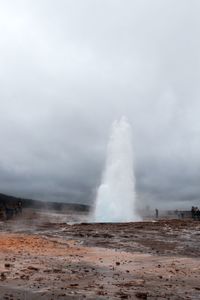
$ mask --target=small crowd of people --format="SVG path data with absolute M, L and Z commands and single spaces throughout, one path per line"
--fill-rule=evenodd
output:
M 176 218 L 182 219 L 187 218 L 191 218 L 191 216 L 193 220 L 200 220 L 200 209 L 197 207 L 192 206 L 191 211 L 191 215 L 189 210 L 187 211 L 182 211 L 176 210 L 172 213 L 178 217 Z M 159 211 L 156 207 L 155 212 L 155 218 L 158 219 L 159 217 Z
M 14 217 L 14 216 L 22 213 L 22 203 L 23 202 L 19 201 L 17 203 L 10 205 L 6 205 L 8 204 L 3 203 L 0 208 L 0 219 L 4 219 L 8 220 Z
M 200 209 L 197 207 L 192 206 L 191 211 L 192 219 L 196 220 L 200 220 Z

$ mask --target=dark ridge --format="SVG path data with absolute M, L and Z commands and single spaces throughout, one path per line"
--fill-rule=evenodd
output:
M 87 212 L 90 210 L 90 206 L 89 205 L 73 203 L 50 202 L 43 201 L 30 199 L 26 199 L 18 197 L 11 196 L 3 194 L 0 193 L 0 207 L 9 206 L 11 207 L 15 205 L 20 201 L 21 201 L 23 209 L 24 208 L 31 208 L 55 210 L 60 211 L 65 209 L 75 211 L 80 211 Z

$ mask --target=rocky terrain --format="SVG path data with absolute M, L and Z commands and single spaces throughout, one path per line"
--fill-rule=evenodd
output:
M 25 216 L 23 221 L 16 218 L 9 221 L 0 223 L 0 299 L 4 300 L 61 299 L 160 299 L 200 299 L 200 222 L 188 220 L 164 220 L 134 223 L 114 224 L 66 224 L 64 215 L 60 216 L 45 215 L 34 213 Z

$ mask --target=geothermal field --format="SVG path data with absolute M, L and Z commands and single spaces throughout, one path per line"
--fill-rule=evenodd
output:
M 61 0 L 57 1 L 11 0 L 0 0 L 0 300 L 118 300 L 123 299 L 134 300 L 200 300 L 200 0 L 125 0 Z
M 84 210 L 79 205 L 79 211 L 63 207 L 59 210 L 43 208 L 25 207 L 29 202 L 18 201 L 18 206 L 12 204 L 13 200 L 8 204 L 9 197 L 4 196 L 1 209 L 4 215 L 0 224 L 0 300 L 27 300 L 42 299 L 46 300 L 83 299 L 160 299 L 200 299 L 200 223 L 198 219 L 193 220 L 190 214 L 165 216 L 160 220 L 157 211 L 156 220 L 150 215 L 145 222 L 137 210 L 130 126 L 126 119 L 114 122 L 111 132 L 111 136 L 108 145 L 107 157 L 101 183 L 98 189 L 95 205 L 90 211 Z M 54 204 L 54 208 L 59 206 Z
M 4 300 L 61 299 L 161 299 L 200 299 L 200 221 L 165 219 L 154 221 L 123 223 L 72 223 L 72 213 L 66 214 L 46 212 L 30 209 L 24 209 L 21 215 L 9 220 L 0 223 L 0 299 Z M 74 213 L 73 221 L 84 219 L 87 215 Z

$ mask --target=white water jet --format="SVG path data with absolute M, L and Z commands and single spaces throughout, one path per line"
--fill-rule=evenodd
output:
M 98 189 L 96 201 L 96 205 L 94 215 L 95 222 L 120 222 L 139 221 L 139 218 L 136 212 L 135 207 L 136 196 L 135 191 L 135 179 L 133 169 L 133 151 L 130 125 L 124 116 L 119 121 L 115 121 L 112 126 L 110 139 L 108 144 L 106 164 L 105 169 L 100 187 Z

